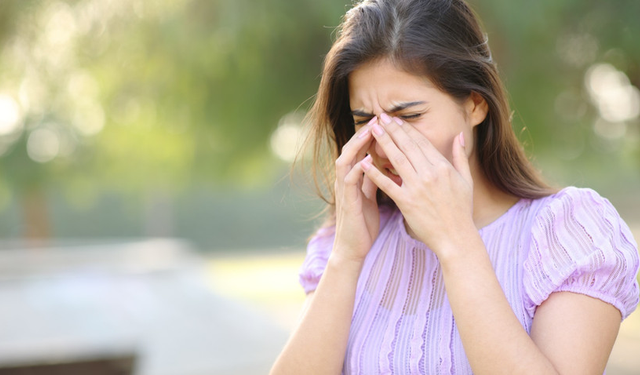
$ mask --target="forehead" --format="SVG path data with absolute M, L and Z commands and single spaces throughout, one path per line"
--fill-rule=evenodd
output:
M 353 71 L 348 78 L 351 109 L 366 107 L 370 109 L 375 106 L 387 106 L 399 102 L 426 100 L 435 98 L 438 94 L 442 94 L 427 78 L 408 73 L 396 67 L 388 59 L 365 64 Z

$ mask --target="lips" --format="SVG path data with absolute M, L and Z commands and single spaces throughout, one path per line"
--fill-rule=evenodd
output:
M 402 179 L 399 175 L 398 173 L 392 165 L 388 163 L 383 166 L 383 169 L 386 175 L 399 186 L 402 186 Z

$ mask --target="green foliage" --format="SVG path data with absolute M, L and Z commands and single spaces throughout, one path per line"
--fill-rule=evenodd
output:
M 0 179 L 15 192 L 29 187 L 60 186 L 90 199 L 92 191 L 104 189 L 141 192 L 158 187 L 176 189 L 203 183 L 214 185 L 250 185 L 271 180 L 281 164 L 269 153 L 268 140 L 282 116 L 301 106 L 305 110 L 318 85 L 322 58 L 331 44 L 331 34 L 348 6 L 345 0 L 322 1 L 176 0 L 170 2 L 77 0 L 73 1 L 28 0 L 3 0 L 0 5 L 0 93 L 12 97 L 21 107 L 21 128 L 9 135 L 0 135 Z M 514 128 L 528 127 L 521 137 L 542 161 L 560 161 L 569 169 L 589 163 L 632 155 L 637 158 L 637 140 L 620 139 L 603 141 L 593 134 L 592 126 L 597 114 L 586 93 L 583 82 L 587 69 L 596 62 L 608 62 L 627 74 L 634 86 L 640 85 L 639 2 L 634 0 L 607 2 L 593 0 L 539 1 L 472 1 L 484 21 L 492 47 L 516 110 Z M 44 128 L 42 148 L 47 149 L 46 135 L 56 134 L 58 150 L 50 161 L 45 153 L 38 163 L 27 152 L 30 135 Z M 626 125 L 637 132 L 637 120 Z

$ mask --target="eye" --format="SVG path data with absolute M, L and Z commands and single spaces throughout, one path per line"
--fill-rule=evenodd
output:
M 403 119 L 407 120 L 419 118 L 423 113 L 420 113 L 416 114 L 407 115 L 399 116 Z
M 355 121 L 354 119 L 354 125 L 357 126 L 362 126 L 368 123 L 371 119 L 372 118 L 370 118 L 363 120 L 359 121 Z

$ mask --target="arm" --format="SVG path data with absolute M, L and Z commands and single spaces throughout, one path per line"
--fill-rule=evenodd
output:
M 468 358 L 476 374 L 602 374 L 616 337 L 620 323 L 620 314 L 615 307 L 599 300 L 583 295 L 566 292 L 554 293 L 537 309 L 530 337 L 513 313 L 498 282 L 481 239 L 477 238 L 461 251 L 441 260 L 446 287 L 450 302 Z
M 343 366 L 355 300 L 356 287 L 364 260 L 379 232 L 380 218 L 376 200 L 377 188 L 368 178 L 364 177 L 359 161 L 363 159 L 372 140 L 371 132 L 368 127 L 364 127 L 343 147 L 342 154 L 336 161 L 336 227 L 334 244 L 326 268 L 315 291 L 308 299 L 301 320 L 272 369 L 271 374 L 340 374 Z
M 316 290 L 308 295 L 300 322 L 273 367 L 271 374 L 340 374 L 343 366 L 353 311 L 357 281 L 361 267 L 359 263 L 341 260 L 336 257 L 332 256 Z
M 558 292 L 552 294 L 537 310 L 534 319 L 531 334 L 533 340 L 561 374 L 602 374 L 605 368 L 619 329 L 621 320 L 620 312 L 613 306 L 602 301 L 584 295 L 567 292 Z M 573 314 L 566 314 L 569 310 Z

